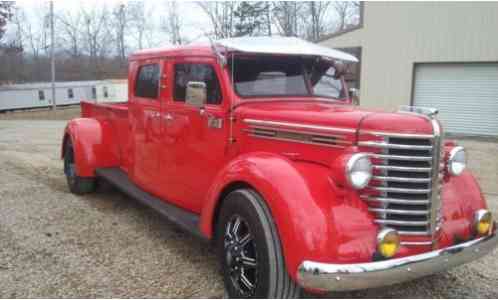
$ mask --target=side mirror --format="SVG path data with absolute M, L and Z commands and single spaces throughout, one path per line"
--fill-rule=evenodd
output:
M 350 88 L 349 91 L 350 96 L 352 99 L 354 105 L 359 105 L 359 90 L 355 88 Z
M 191 81 L 187 83 L 186 96 L 186 103 L 195 107 L 202 108 L 205 104 L 207 100 L 207 90 L 205 82 Z

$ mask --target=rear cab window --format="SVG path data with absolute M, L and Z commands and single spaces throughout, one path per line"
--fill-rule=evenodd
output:
M 159 95 L 160 68 L 158 62 L 153 64 L 141 65 L 138 69 L 135 84 L 135 89 L 134 94 L 136 97 L 147 98 L 153 100 L 157 100 Z

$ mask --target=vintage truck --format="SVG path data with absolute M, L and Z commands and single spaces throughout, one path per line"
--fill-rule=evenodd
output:
M 129 98 L 127 103 L 111 104 L 81 103 L 81 117 L 68 122 L 62 142 L 64 169 L 71 192 L 81 194 L 94 191 L 98 180 L 104 179 L 125 193 L 148 205 L 179 226 L 204 240 L 213 242 L 219 254 L 226 291 L 230 297 L 298 297 L 302 289 L 317 293 L 359 289 L 389 285 L 445 270 L 481 257 L 496 247 L 496 224 L 474 177 L 466 168 L 466 155 L 463 148 L 444 138 L 444 132 L 434 109 L 406 107 L 394 112 L 362 109 L 353 104 L 343 76 L 346 63 L 355 63 L 356 57 L 294 38 L 257 37 L 220 40 L 212 43 L 138 51 L 129 57 Z

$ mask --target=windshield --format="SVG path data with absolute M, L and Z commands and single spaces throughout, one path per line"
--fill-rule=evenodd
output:
M 346 96 L 341 78 L 336 78 L 336 70 L 330 61 L 315 58 L 307 58 L 292 56 L 236 55 L 234 59 L 229 59 L 230 72 L 233 72 L 235 90 L 241 98 L 263 97 L 267 96 L 276 97 L 305 96 L 305 97 L 316 96 L 337 99 L 344 99 Z

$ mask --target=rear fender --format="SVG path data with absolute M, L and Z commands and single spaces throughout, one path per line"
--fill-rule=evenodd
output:
M 220 172 L 208 194 L 201 215 L 201 230 L 208 238 L 213 238 L 218 210 L 226 194 L 224 190 L 232 184 L 250 186 L 262 196 L 269 208 L 279 234 L 289 275 L 294 278 L 299 264 L 305 259 L 311 259 L 318 261 L 356 260 L 370 256 L 375 246 L 375 234 L 377 226 L 373 224 L 364 202 L 335 185 L 330 176 L 330 169 L 321 165 L 305 162 L 296 162 L 275 154 L 260 152 L 240 156 L 230 163 Z
M 95 177 L 95 168 L 108 167 L 112 167 L 119 166 L 119 145 L 113 134 L 112 128 L 109 122 L 105 121 L 88 118 L 77 118 L 68 122 L 64 132 L 61 157 L 64 157 L 65 149 L 69 138 L 72 144 L 75 157 L 77 175 L 81 177 Z

